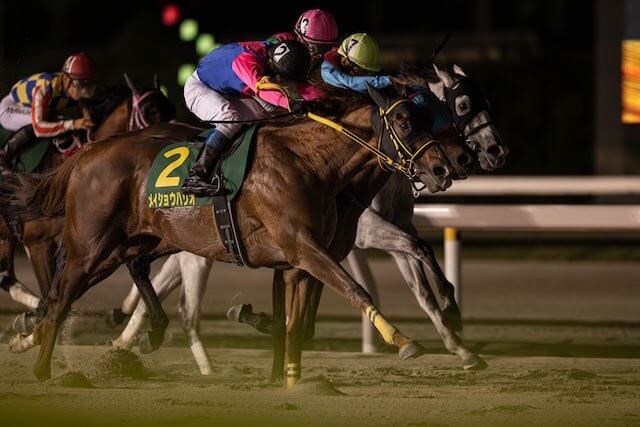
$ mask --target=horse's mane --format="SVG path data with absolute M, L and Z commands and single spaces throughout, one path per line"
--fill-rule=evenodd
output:
M 313 85 L 325 93 L 325 97 L 312 103 L 312 109 L 314 112 L 323 113 L 329 116 L 336 117 L 342 116 L 348 113 L 356 110 L 362 107 L 372 104 L 372 99 L 368 94 L 358 92 L 351 90 L 338 88 L 327 84 L 323 82 L 317 82 Z
M 398 79 L 404 84 L 417 86 L 428 87 L 428 83 L 438 83 L 440 80 L 433 69 L 406 64 L 402 64 L 400 68 L 400 72 L 398 75 Z

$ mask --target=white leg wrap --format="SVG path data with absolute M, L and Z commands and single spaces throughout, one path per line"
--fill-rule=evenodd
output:
M 27 287 L 17 281 L 16 283 L 9 288 L 9 293 L 12 299 L 17 302 L 24 305 L 30 309 L 35 310 L 38 306 L 40 299 L 30 291 Z

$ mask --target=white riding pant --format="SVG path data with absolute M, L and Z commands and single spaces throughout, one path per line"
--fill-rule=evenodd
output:
M 201 120 L 206 121 L 215 121 L 222 120 L 237 121 L 258 119 L 268 117 L 275 107 L 259 99 L 247 96 L 236 96 L 223 94 L 212 89 L 200 80 L 196 70 L 187 80 L 184 87 L 184 96 L 187 108 Z M 240 123 L 213 123 L 217 130 L 230 139 L 241 130 L 244 124 Z
M 24 127 L 32 124 L 31 117 L 31 109 L 15 102 L 10 94 L 9 94 L 0 101 L 0 126 L 8 131 L 14 132 Z

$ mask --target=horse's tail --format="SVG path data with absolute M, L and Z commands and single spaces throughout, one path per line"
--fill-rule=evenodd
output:
M 65 161 L 57 169 L 45 174 L 16 174 L 0 185 L 0 204 L 3 216 L 9 220 L 16 218 L 25 221 L 63 216 L 65 208 L 65 199 L 68 181 L 74 168 L 78 161 L 82 157 L 82 153 L 78 153 Z

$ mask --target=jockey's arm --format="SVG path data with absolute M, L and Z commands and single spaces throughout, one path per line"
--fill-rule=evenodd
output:
M 31 120 L 35 135 L 40 138 L 56 136 L 73 129 L 74 125 L 73 120 L 47 121 L 49 107 L 51 100 L 51 93 L 45 86 L 36 86 L 33 90 L 32 103 Z
M 381 75 L 359 76 L 353 76 L 343 72 L 330 61 L 325 59 L 322 64 L 321 69 L 321 75 L 324 82 L 335 87 L 352 90 L 363 93 L 367 93 L 367 84 L 368 84 L 378 89 L 381 89 L 391 85 L 391 80 L 390 76 Z
M 287 97 L 279 91 L 271 89 L 259 89 L 258 84 L 265 75 L 265 69 L 263 60 L 256 55 L 249 52 L 243 52 L 232 62 L 232 68 L 240 80 L 249 88 L 261 99 L 271 104 L 286 109 L 290 108 Z

